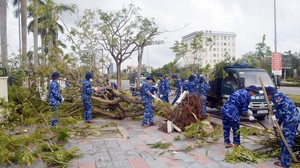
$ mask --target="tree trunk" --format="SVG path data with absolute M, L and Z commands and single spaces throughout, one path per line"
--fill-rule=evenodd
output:
M 8 64 L 7 59 L 8 55 L 7 48 L 7 9 L 6 0 L 0 0 L 0 23 L 1 41 L 1 48 L 2 66 L 4 68 L 8 68 Z
M 38 0 L 34 0 L 33 3 L 34 3 L 33 7 L 34 5 L 34 11 L 35 9 L 34 16 L 34 50 L 33 54 L 34 58 L 34 65 L 35 69 L 39 64 L 38 53 L 38 21 L 37 17 L 38 7 Z
M 41 35 L 41 65 L 45 66 L 46 64 L 45 47 L 45 38 L 44 40 L 45 37 L 42 33 Z
M 141 73 L 141 69 L 143 54 L 144 47 L 141 47 L 138 51 L 138 60 L 137 75 L 137 79 L 136 86 L 137 90 L 140 90 L 140 81 Z
M 22 35 L 22 64 L 21 64 L 23 69 L 27 70 L 28 68 L 27 66 L 28 64 L 26 60 L 27 60 L 27 0 L 21 0 L 21 19 Z
M 117 73 L 117 84 L 120 89 L 121 87 L 121 63 L 120 63 L 116 61 Z

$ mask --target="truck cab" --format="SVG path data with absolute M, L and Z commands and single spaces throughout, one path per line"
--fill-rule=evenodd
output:
M 263 80 L 265 86 L 270 86 L 275 87 L 270 77 L 267 72 L 263 69 L 257 69 L 249 66 L 231 65 L 233 66 L 228 66 L 224 68 L 225 73 L 223 77 L 216 77 L 214 81 L 210 81 L 211 90 L 208 93 L 208 106 L 212 108 L 216 108 L 220 109 L 223 104 L 232 93 L 239 89 L 247 87 L 251 85 L 255 85 L 261 89 L 261 86 L 259 78 Z M 267 103 L 264 97 L 263 91 L 260 89 L 260 93 L 256 95 L 251 97 L 251 101 L 249 105 L 249 109 L 253 111 L 254 117 L 260 120 L 264 119 L 267 114 L 268 116 L 268 110 Z

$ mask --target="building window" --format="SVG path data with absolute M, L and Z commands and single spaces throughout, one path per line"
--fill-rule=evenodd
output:
M 230 46 L 230 43 L 228 43 L 228 46 Z
M 225 47 L 224 49 L 225 53 L 227 50 Z
M 224 47 L 225 46 L 228 44 L 224 43 Z
M 213 57 L 216 57 L 216 54 L 213 54 Z
M 213 51 L 216 51 L 216 48 L 213 48 Z
M 227 50 L 230 52 L 230 49 Z
M 219 51 L 219 48 L 217 48 L 217 51 Z
M 226 36 L 224 36 L 224 40 L 226 40 Z
M 232 43 L 233 48 L 235 45 L 235 43 Z

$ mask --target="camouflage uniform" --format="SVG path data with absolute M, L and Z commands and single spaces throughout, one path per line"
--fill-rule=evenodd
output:
M 196 94 L 197 94 L 198 89 L 197 86 L 197 81 L 195 80 L 191 81 L 190 80 L 187 84 L 187 88 L 189 95 Z
M 60 110 L 60 104 L 62 100 L 62 98 L 60 92 L 60 87 L 57 81 L 56 80 L 52 80 L 50 84 L 49 93 L 49 103 L 51 107 L 52 113 L 52 115 L 51 126 L 55 126 L 54 127 L 58 125 L 59 114 Z
M 236 132 L 239 129 L 240 125 L 240 115 L 245 114 L 247 113 L 249 104 L 251 99 L 251 97 L 248 91 L 244 89 L 239 89 L 231 95 L 230 96 L 223 106 L 221 110 L 222 119 L 224 135 L 224 143 L 226 144 L 230 144 L 230 129 L 234 130 L 233 131 L 233 143 L 237 145 L 241 144 L 240 143 L 240 134 Z
M 200 89 L 203 101 L 202 104 L 202 108 L 201 115 L 206 114 L 206 107 L 207 97 L 207 93 L 206 93 L 209 89 L 210 91 L 210 85 L 208 84 L 204 81 L 200 84 Z
M 276 115 L 275 115 L 278 120 L 278 124 L 282 125 L 282 131 L 290 148 L 292 149 L 294 141 L 296 135 L 300 117 L 299 112 L 294 103 L 287 96 L 282 93 L 276 92 L 278 93 L 273 94 L 272 99 L 272 103 L 273 101 L 276 111 Z M 290 155 L 287 149 L 282 141 L 281 142 L 281 151 L 280 160 L 282 165 L 288 167 L 290 166 Z
M 116 83 L 112 82 L 111 83 L 111 87 L 116 90 L 118 90 L 118 85 Z
M 169 93 L 171 89 L 170 84 L 170 82 L 169 81 L 165 79 L 166 83 L 166 90 L 164 95 L 164 99 L 166 99 L 166 102 L 169 103 Z
M 148 81 L 144 83 L 141 88 L 141 100 L 144 107 L 144 114 L 142 124 L 142 126 L 147 126 L 149 121 L 150 126 L 154 124 L 153 117 L 154 119 L 154 109 L 152 104 L 153 100 L 153 97 L 149 96 L 148 93 L 150 92 L 151 86 L 149 82 Z
M 169 82 L 165 79 L 162 78 L 159 83 L 158 86 L 159 90 L 158 91 L 159 98 L 164 102 L 169 102 L 168 99 L 169 91 L 170 87 Z
M 188 91 L 188 83 L 183 80 L 182 82 L 181 80 L 181 86 L 182 84 L 183 91 Z
M 150 93 L 154 95 L 156 95 L 156 94 L 158 90 L 155 85 L 156 84 L 152 84 L 150 89 Z
M 84 80 L 82 86 L 82 99 L 84 107 L 84 120 L 87 121 L 91 121 L 92 119 L 92 103 L 91 98 L 92 94 L 96 91 L 92 88 L 90 80 Z
M 172 105 L 174 105 L 176 101 L 177 101 L 181 94 L 181 90 L 182 84 L 180 80 L 176 79 L 175 83 L 176 91 L 175 92 L 176 96 L 172 103 Z

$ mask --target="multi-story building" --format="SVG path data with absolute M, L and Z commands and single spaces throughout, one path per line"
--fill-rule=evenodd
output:
M 228 32 L 216 31 L 204 30 L 206 31 L 197 31 L 182 37 L 182 42 L 188 44 L 188 48 L 189 50 L 184 59 L 184 66 L 187 66 L 195 64 L 200 64 L 202 68 L 203 67 L 205 67 L 208 63 L 212 68 L 217 63 L 227 58 L 231 58 L 236 57 L 236 44 L 235 37 L 236 39 L 236 34 L 232 32 Z M 198 33 L 202 33 L 203 37 L 203 41 L 202 42 L 203 49 L 199 52 L 194 52 L 191 48 L 191 44 L 193 39 Z M 211 38 L 212 42 L 208 43 L 206 43 L 206 38 Z

